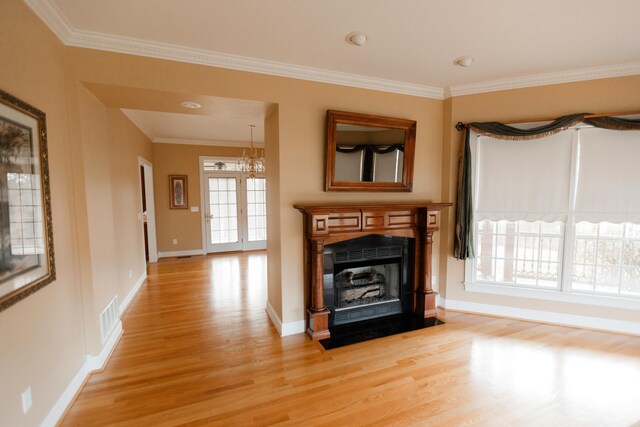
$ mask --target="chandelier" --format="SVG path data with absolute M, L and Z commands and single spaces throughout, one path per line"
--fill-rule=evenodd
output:
M 242 157 L 238 163 L 239 169 L 243 172 L 248 173 L 249 178 L 254 179 L 257 175 L 265 172 L 265 167 L 264 150 L 262 149 L 254 148 L 253 141 L 253 130 L 256 125 L 248 125 L 250 128 L 250 146 L 249 150 L 243 149 Z

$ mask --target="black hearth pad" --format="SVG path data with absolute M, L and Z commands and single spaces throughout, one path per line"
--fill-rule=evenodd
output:
M 430 318 L 426 319 L 420 318 L 413 314 L 400 314 L 358 322 L 330 327 L 331 338 L 318 341 L 326 350 L 342 347 L 348 345 L 405 332 L 421 329 L 442 324 L 445 322 L 436 318 Z

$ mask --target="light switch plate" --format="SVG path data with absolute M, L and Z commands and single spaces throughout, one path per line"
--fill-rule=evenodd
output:
M 28 387 L 22 392 L 22 403 L 23 413 L 26 414 L 30 409 L 32 405 L 32 398 L 31 389 L 32 388 Z

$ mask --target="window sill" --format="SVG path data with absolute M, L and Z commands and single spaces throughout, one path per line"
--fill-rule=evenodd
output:
M 464 287 L 465 291 L 498 295 L 564 302 L 568 303 L 590 305 L 595 306 L 612 307 L 640 311 L 640 300 L 631 298 L 584 294 L 572 292 L 563 292 L 555 290 L 527 289 L 501 285 L 470 283 L 465 282 Z

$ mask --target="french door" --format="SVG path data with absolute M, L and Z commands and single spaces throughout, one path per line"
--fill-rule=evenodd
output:
M 203 210 L 206 247 L 206 253 L 230 251 L 255 250 L 266 248 L 266 182 L 264 177 L 248 178 L 236 173 L 205 173 L 203 177 L 204 185 L 204 203 Z

